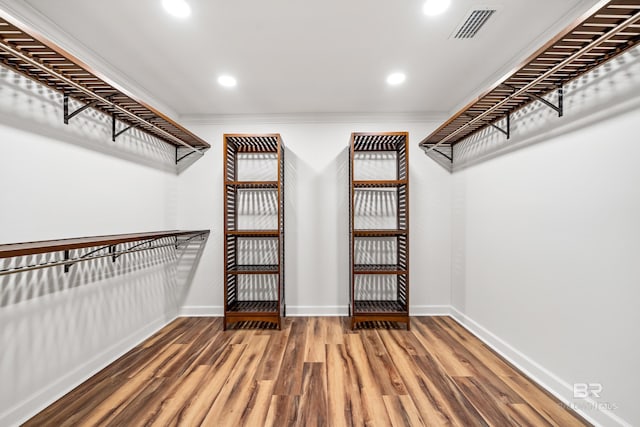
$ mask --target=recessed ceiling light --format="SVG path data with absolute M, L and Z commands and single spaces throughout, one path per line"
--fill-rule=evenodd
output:
M 162 2 L 163 6 L 167 12 L 176 17 L 181 18 L 185 18 L 189 16 L 191 12 L 191 9 L 188 3 L 184 0 L 163 0 Z
M 441 14 L 448 9 L 450 4 L 450 0 L 427 0 L 423 7 L 423 11 L 425 15 L 429 16 L 433 16 Z
M 386 80 L 389 85 L 398 85 L 402 83 L 406 80 L 406 75 L 400 72 L 396 72 L 389 75 Z
M 233 76 L 227 75 L 223 75 L 219 77 L 218 78 L 218 82 L 221 86 L 228 87 L 232 87 L 236 86 L 237 82 L 235 78 Z

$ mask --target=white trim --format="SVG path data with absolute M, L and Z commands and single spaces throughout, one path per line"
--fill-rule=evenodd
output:
M 348 305 L 332 306 L 291 306 L 287 305 L 286 310 L 287 316 L 296 317 L 326 316 L 334 317 L 339 316 L 348 316 Z
M 224 306 L 183 306 L 180 312 L 180 317 L 220 317 L 224 316 Z
M 450 309 L 452 318 L 506 360 L 520 370 L 533 381 L 556 397 L 563 403 L 569 405 L 573 402 L 573 389 L 571 385 L 524 354 L 468 316 L 464 314 L 452 306 Z M 630 424 L 609 410 L 602 410 L 587 412 L 580 410 L 575 411 L 595 426 L 616 425 L 632 427 Z M 597 407 L 597 403 L 590 399 L 583 399 L 586 404 Z
M 39 392 L 0 414 L 0 426 L 18 426 L 37 414 L 57 400 L 132 349 L 147 339 L 176 318 L 170 318 L 169 320 L 161 319 L 155 321 L 115 343 L 85 362 L 79 365 L 72 371 L 62 376 L 52 383 L 44 386 Z
M 410 316 L 447 316 L 451 315 L 451 306 L 447 305 L 410 305 Z

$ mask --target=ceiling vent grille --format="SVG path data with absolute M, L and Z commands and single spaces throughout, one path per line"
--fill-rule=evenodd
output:
M 478 32 L 486 23 L 497 10 L 494 8 L 483 8 L 481 9 L 476 9 L 469 12 L 463 21 L 453 33 L 453 39 L 470 39 L 475 37 Z

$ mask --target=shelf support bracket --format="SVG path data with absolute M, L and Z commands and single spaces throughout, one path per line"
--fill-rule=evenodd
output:
M 116 262 L 117 256 L 114 254 L 117 252 L 116 249 L 116 245 L 111 245 L 113 246 L 109 246 L 109 253 L 111 254 L 112 262 Z
M 558 113 L 558 117 L 563 117 L 563 88 L 561 85 L 558 89 L 558 104 L 557 106 L 543 98 L 538 95 L 530 93 L 524 93 L 528 96 L 534 99 L 539 101 L 545 105 L 552 109 Z
M 432 150 L 446 158 L 452 163 L 453 163 L 453 159 L 452 156 L 449 156 L 438 149 L 436 149 Z
M 115 142 L 117 137 L 128 131 L 137 127 L 138 127 L 138 124 L 130 125 L 119 131 L 117 131 L 117 120 L 114 113 L 113 113 L 112 118 L 112 141 Z
M 186 158 L 196 152 L 197 151 L 191 151 L 188 153 L 179 157 L 178 156 L 178 148 L 176 145 L 176 165 L 179 164 L 180 161 Z
M 558 117 L 563 117 L 563 101 L 564 95 L 563 86 L 559 84 L 558 89 L 558 104 L 557 106 L 540 96 L 536 94 L 530 93 L 525 91 L 523 94 L 524 95 L 535 100 L 539 101 L 548 107 L 552 109 L 558 113 Z M 514 91 L 514 94 L 518 89 L 508 84 L 503 83 L 502 86 L 510 89 Z
M 197 233 L 199 234 L 195 234 L 188 238 L 184 240 L 180 241 L 178 240 L 178 236 L 175 237 L 175 248 L 178 249 L 182 245 L 184 245 L 196 238 L 199 237 L 201 238 L 201 242 L 205 240 L 205 233 Z
M 93 100 L 80 107 L 73 112 L 69 113 L 69 95 L 66 93 L 64 93 L 63 98 L 64 122 L 64 124 L 69 124 L 69 120 L 85 110 L 91 107 L 97 103 L 97 100 Z
M 494 123 L 490 123 L 490 126 L 495 129 L 499 131 L 505 135 L 507 140 L 511 139 L 510 138 L 510 114 L 506 114 L 506 127 L 504 128 L 498 126 Z

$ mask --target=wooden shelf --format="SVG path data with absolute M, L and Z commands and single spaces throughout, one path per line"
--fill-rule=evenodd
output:
M 210 230 L 195 230 L 193 231 L 166 231 L 100 236 L 6 244 L 0 246 L 0 259 L 7 258 L 17 258 L 14 264 L 10 262 L 10 267 L 0 270 L 0 276 L 16 274 L 36 270 L 57 267 L 64 267 L 64 273 L 69 272 L 73 265 L 109 257 L 114 263 L 120 256 L 152 250 L 167 249 L 177 251 L 181 246 L 185 246 L 198 236 L 205 240 Z M 32 258 L 33 255 L 56 253 L 60 251 L 60 255 L 36 258 Z M 80 254 L 72 252 L 81 249 L 92 249 Z M 19 257 L 28 257 L 23 260 Z
M 137 128 L 171 145 L 188 148 L 190 153 L 197 152 L 201 154 L 210 147 L 208 143 L 173 120 L 112 81 L 73 55 L 52 42 L 35 30 L 9 16 L 0 16 L 0 62 L 6 67 L 65 95 L 65 123 L 74 116 L 76 112 L 68 112 L 68 96 L 82 104 L 78 112 L 89 106 L 108 115 L 114 119 L 113 135 L 114 141 L 120 132 L 115 130 L 115 120 L 122 122 L 125 128 Z M 176 152 L 176 161 L 180 160 Z
M 278 181 L 227 181 L 224 185 L 240 188 L 265 189 L 278 189 Z
M 227 269 L 227 274 L 279 274 L 279 265 L 240 265 Z
M 236 153 L 278 154 L 281 138 L 279 134 L 225 134 L 224 137 L 228 148 L 232 149 Z
M 543 96 L 558 91 L 559 104 L 555 105 L 546 100 L 541 101 L 563 116 L 562 95 L 563 86 L 633 47 L 640 41 L 640 0 L 613 0 L 611 1 L 600 1 L 592 8 L 491 86 L 479 96 L 471 101 L 420 142 L 420 146 L 428 154 L 433 152 L 453 163 L 453 146 L 477 132 L 489 126 L 498 127 L 509 139 L 510 133 L 510 115 L 520 109 L 533 102 L 540 102 Z
M 384 151 L 391 152 L 395 151 L 396 152 L 400 151 L 405 144 L 409 134 L 405 132 L 379 132 L 373 133 L 360 132 L 352 134 L 353 148 L 355 152 L 379 152 Z
M 231 236 L 244 237 L 279 237 L 280 232 L 277 230 L 229 230 L 224 233 Z
M 38 254 L 94 247 L 99 246 L 108 246 L 131 242 L 189 235 L 202 234 L 208 234 L 210 230 L 184 231 L 175 230 L 171 231 L 165 231 L 112 235 L 87 237 L 63 239 L 19 243 L 5 244 L 0 245 L 0 258 L 5 258 Z
M 387 264 L 355 264 L 353 267 L 354 274 L 360 274 L 364 275 L 373 274 L 407 274 L 407 269 L 399 265 Z
M 408 180 L 405 179 L 401 180 L 361 180 L 353 181 L 354 188 L 371 188 L 398 187 L 403 185 L 407 185 Z
M 359 324 L 375 324 L 370 322 L 382 321 L 403 322 L 409 330 L 410 324 L 407 310 L 409 298 L 409 244 L 409 185 L 408 132 L 386 132 L 384 133 L 353 133 L 351 137 L 350 151 L 350 201 L 349 205 L 350 223 L 350 314 L 352 330 Z M 355 229 L 358 214 L 356 192 L 368 191 L 377 189 L 388 192 L 390 188 L 397 195 L 393 198 L 395 205 L 395 229 Z M 356 167 L 359 161 L 374 162 L 378 158 L 386 162 L 390 159 L 395 160 L 395 179 L 384 179 L 356 180 Z M 370 238 L 372 237 L 395 237 L 395 252 L 392 258 L 386 261 L 393 264 L 357 264 L 356 260 L 383 260 L 388 256 L 387 252 L 379 253 L 381 245 L 356 245 L 357 238 Z M 360 298 L 373 295 L 388 298 L 380 301 L 364 300 Z M 375 216 L 376 206 L 368 206 L 367 215 Z M 383 156 L 359 156 L 364 153 L 383 153 Z M 384 203 L 374 197 L 366 204 Z M 380 283 L 385 290 L 380 293 Z M 365 277 L 370 274 L 376 277 Z M 397 299 L 389 301 L 389 297 Z
M 370 229 L 364 230 L 365 229 L 353 230 L 354 237 L 387 237 L 387 236 L 391 237 L 405 235 L 409 232 L 406 230 L 399 230 L 377 229 Z
M 250 315 L 254 313 L 272 313 L 276 314 L 279 312 L 278 307 L 278 300 L 273 300 L 271 301 L 238 301 L 231 304 L 227 307 L 227 311 L 236 313 L 236 315 L 241 313 L 244 315 Z
M 225 134 L 223 167 L 225 168 L 224 187 L 225 196 L 224 203 L 224 255 L 225 269 L 224 284 L 225 310 L 224 328 L 231 324 L 249 321 L 257 321 L 271 323 L 281 328 L 282 318 L 285 314 L 284 293 L 284 148 L 279 134 Z M 242 215 L 241 206 L 238 200 L 239 189 L 275 190 L 277 194 L 277 230 L 238 230 L 238 217 Z M 274 165 L 277 169 L 275 173 L 278 179 L 274 181 L 238 181 L 239 158 L 242 153 L 273 155 Z M 277 251 L 269 261 L 277 264 L 265 265 L 244 265 L 239 262 L 261 262 L 255 260 L 243 261 L 243 246 L 238 243 L 239 237 L 251 239 L 269 238 L 270 243 L 277 241 L 277 245 L 267 245 L 268 249 Z M 276 300 L 245 301 L 238 300 L 245 290 L 242 286 L 268 286 L 269 296 L 278 295 Z M 259 278 L 260 275 L 276 276 L 275 280 L 271 278 Z M 239 275 L 250 275 L 240 280 Z M 269 197 L 271 204 L 273 198 Z
M 408 314 L 407 307 L 399 301 L 385 300 L 355 300 L 355 314 L 383 314 L 396 313 L 400 315 L 404 315 Z

